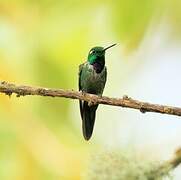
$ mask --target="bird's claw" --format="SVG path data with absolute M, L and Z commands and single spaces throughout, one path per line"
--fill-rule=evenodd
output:
M 82 90 L 80 91 L 83 96 L 85 96 L 86 92 Z
M 97 104 L 97 100 L 93 99 L 92 99 L 88 102 L 88 106 L 92 106 Z

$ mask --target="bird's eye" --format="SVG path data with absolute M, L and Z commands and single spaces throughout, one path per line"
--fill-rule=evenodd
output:
M 91 50 L 90 53 L 91 54 L 95 54 L 96 51 L 95 50 Z

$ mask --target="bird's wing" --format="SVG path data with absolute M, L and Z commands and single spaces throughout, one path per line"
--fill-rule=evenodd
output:
M 107 67 L 105 65 L 105 84 L 107 80 Z
M 79 67 L 79 74 L 78 72 L 79 81 L 78 79 L 79 83 L 78 81 L 79 87 L 79 91 L 82 90 L 81 83 L 81 76 L 83 65 L 84 64 L 80 64 Z M 81 100 L 79 100 L 80 113 L 82 118 L 83 118 L 83 101 Z
M 105 65 L 105 67 L 102 74 L 101 79 L 102 84 L 101 82 L 102 89 L 100 96 L 101 95 L 102 95 L 104 90 L 107 79 L 107 68 Z
M 83 65 L 84 64 L 80 64 L 79 67 L 79 74 L 78 72 L 79 80 L 79 91 L 82 90 L 81 85 L 81 76 Z

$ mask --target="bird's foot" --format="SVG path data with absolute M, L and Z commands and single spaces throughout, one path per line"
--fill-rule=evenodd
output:
M 86 94 L 86 92 L 82 90 L 79 92 L 83 95 L 81 96 L 85 96 Z
M 88 102 L 88 106 L 92 106 L 97 104 L 97 101 L 95 100 L 91 100 Z
M 90 101 L 88 103 L 89 106 L 96 105 L 98 104 L 97 99 L 98 98 L 94 98 L 92 97 Z M 96 95 L 100 98 L 102 98 L 102 94 L 100 94 Z
M 89 101 L 88 104 L 88 106 L 92 106 L 98 104 L 97 101 L 98 100 L 92 97 Z

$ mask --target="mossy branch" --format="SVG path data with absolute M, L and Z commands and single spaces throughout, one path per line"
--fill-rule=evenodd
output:
M 83 100 L 89 102 L 90 106 L 92 104 L 100 104 L 116 106 L 124 107 L 129 108 L 136 109 L 142 112 L 143 113 L 148 112 L 152 112 L 166 114 L 172 115 L 181 116 L 181 108 L 177 107 L 168 106 L 156 104 L 149 103 L 147 102 L 143 102 L 136 100 L 133 99 L 127 96 L 126 95 L 121 98 L 112 98 L 104 96 L 101 97 L 96 95 L 85 93 L 79 92 L 72 90 L 55 89 L 39 87 L 28 86 L 22 85 L 18 85 L 4 81 L 0 81 L 0 92 L 10 96 L 14 93 L 18 96 L 17 97 L 29 95 L 47 96 L 54 97 L 61 97 L 73 99 L 78 99 Z
M 151 172 L 156 177 L 164 176 L 164 174 L 168 174 L 169 172 L 173 170 L 181 164 L 181 148 L 179 148 L 175 153 L 173 157 L 169 160 L 163 163 L 155 170 Z
M 169 160 L 161 162 L 162 161 L 156 161 L 150 158 L 146 159 L 134 152 L 126 151 L 118 149 L 118 150 L 98 152 L 94 153 L 91 158 L 84 176 L 86 180 L 98 179 L 99 180 L 105 179 L 106 180 L 114 179 L 116 180 L 121 179 L 138 180 L 136 179 L 153 180 L 157 180 L 172 179 L 172 172 L 180 163 L 181 165 L 181 149 L 178 149 L 172 158 Z

